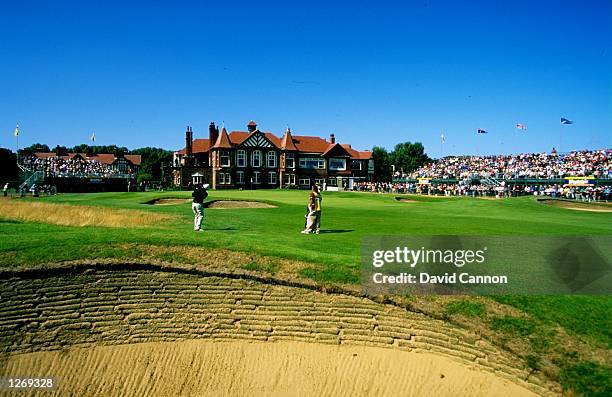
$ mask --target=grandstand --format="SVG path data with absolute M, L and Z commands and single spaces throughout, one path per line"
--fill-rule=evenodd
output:
M 141 161 L 141 155 L 109 154 L 108 153 L 88 155 L 84 153 L 69 153 L 63 156 L 59 156 L 55 153 L 36 152 L 31 156 L 26 156 L 19 159 L 20 179 L 20 191 L 26 190 L 34 185 L 39 186 L 43 185 L 54 186 L 59 192 L 88 192 L 111 191 L 125 191 L 135 184 L 135 177 L 138 172 Z
M 456 179 L 492 178 L 517 180 L 515 179 L 561 179 L 567 177 L 584 177 L 591 176 L 597 179 L 608 179 L 612 177 L 612 148 L 593 151 L 573 151 L 563 155 L 559 155 L 555 152 L 549 153 L 535 153 L 515 155 L 446 157 L 422 167 L 409 175 L 413 178 Z
M 532 153 L 513 155 L 479 156 L 448 156 L 427 164 L 411 173 L 396 172 L 391 183 L 363 184 L 357 185 L 356 190 L 379 191 L 387 192 L 436 194 L 457 196 L 461 195 L 506 197 L 524 195 L 538 195 L 556 198 L 576 199 L 586 201 L 612 201 L 611 187 L 612 183 L 612 149 L 572 151 L 561 155 L 554 150 L 550 153 Z

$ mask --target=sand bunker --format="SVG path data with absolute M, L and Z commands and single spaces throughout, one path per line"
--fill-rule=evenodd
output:
M 229 275 L 142 264 L 123 265 L 88 265 L 15 271 L 0 270 L 0 294 L 3 300 L 3 318 L 0 322 L 0 349 L 3 353 L 0 374 L 44 374 L 60 377 L 74 395 L 183 395 L 182 388 L 204 390 L 206 394 L 246 394 L 249 389 L 261 394 L 302 386 L 305 394 L 333 395 L 348 390 L 356 394 L 397 394 L 394 383 L 383 380 L 387 373 L 397 377 L 398 384 L 425 395 L 440 394 L 463 387 L 466 395 L 499 395 L 513 386 L 545 396 L 558 388 L 524 366 L 520 359 L 496 347 L 472 332 L 422 314 L 355 296 L 327 293 L 295 286 L 276 285 L 272 280 L 236 278 Z M 173 381 L 165 379 L 178 371 L 186 371 Z M 228 348 L 225 342 L 242 342 Z M 487 383 L 489 378 L 495 378 L 497 383 Z M 450 359 L 455 369 L 446 366 Z M 436 365 L 430 355 L 438 356 Z
M 174 205 L 187 203 L 191 201 L 191 199 L 179 198 L 159 198 L 161 199 L 156 199 L 145 202 L 144 204 L 153 205 Z
M 53 376 L 58 380 L 58 395 L 144 395 L 167 396 L 190 395 L 313 395 L 342 395 L 375 396 L 379 395 L 444 396 L 536 396 L 536 394 L 493 373 L 476 370 L 445 357 L 429 353 L 408 352 L 365 346 L 336 346 L 292 341 L 271 343 L 267 342 L 190 340 L 179 342 L 164 342 L 85 348 L 74 347 L 60 351 L 40 352 L 11 356 L 4 365 L 3 374 L 34 374 L 38 376 Z
M 215 200 L 204 203 L 205 207 L 213 209 L 226 209 L 249 208 L 277 208 L 277 206 L 266 203 L 255 201 L 231 200 Z
M 399 202 L 410 203 L 419 203 L 419 201 L 411 199 L 404 198 L 398 197 L 396 197 L 395 200 Z
M 538 203 L 539 202 L 543 204 L 566 209 L 578 211 L 597 212 L 612 212 L 612 203 L 588 203 L 576 201 L 563 200 L 557 199 L 538 199 Z

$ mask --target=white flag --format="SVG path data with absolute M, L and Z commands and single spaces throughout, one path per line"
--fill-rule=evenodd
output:
M 442 132 L 441 137 L 441 142 L 444 143 L 445 141 L 445 136 Z
M 14 136 L 17 137 L 19 136 L 19 125 L 17 124 L 14 131 Z
M 95 133 L 92 133 L 91 138 L 90 138 L 92 142 L 95 142 L 96 136 L 95 138 Z

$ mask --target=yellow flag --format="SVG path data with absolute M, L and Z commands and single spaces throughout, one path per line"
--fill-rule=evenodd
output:
M 19 136 L 19 125 L 17 125 L 14 131 L 14 136 L 17 137 Z

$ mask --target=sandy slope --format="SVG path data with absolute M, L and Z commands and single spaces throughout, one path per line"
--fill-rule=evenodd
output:
M 59 382 L 59 395 L 175 396 L 182 395 L 232 395 L 303 395 L 434 396 L 533 396 L 533 393 L 492 373 L 471 368 L 442 356 L 426 353 L 406 352 L 375 347 L 355 346 L 339 346 L 299 342 L 268 342 L 187 340 L 180 342 L 146 343 L 86 348 L 72 348 L 62 351 L 28 353 L 10 356 L 2 371 L 3 375 L 21 375 L 56 376 Z

